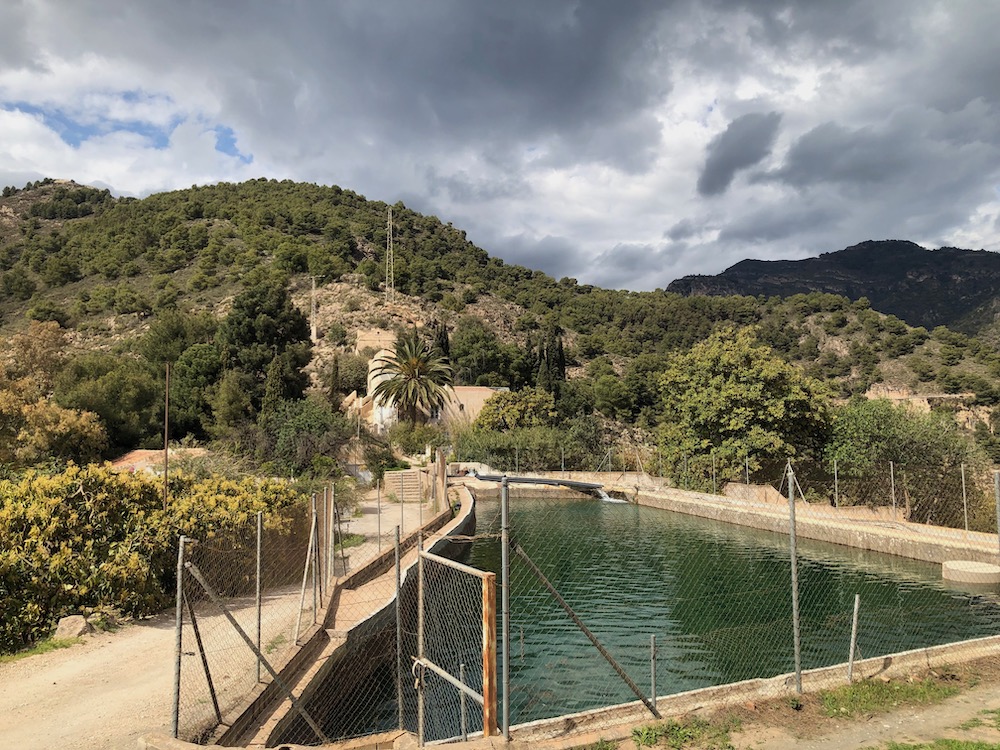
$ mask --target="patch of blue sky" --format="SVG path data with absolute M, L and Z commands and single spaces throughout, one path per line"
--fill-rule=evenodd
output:
M 245 164 L 249 164 L 253 162 L 253 154 L 243 154 L 237 146 L 235 133 L 229 126 L 217 125 L 214 129 L 216 137 L 216 144 L 215 148 L 218 152 L 235 157 Z
M 25 102 L 9 102 L 2 105 L 7 111 L 18 111 L 40 117 L 44 124 L 56 133 L 68 145 L 76 149 L 87 140 L 114 132 L 126 132 L 138 135 L 154 148 L 163 149 L 168 146 L 171 133 L 182 118 L 176 118 L 166 127 L 148 122 L 133 120 L 103 119 L 95 122 L 83 121 L 60 109 L 43 107 Z

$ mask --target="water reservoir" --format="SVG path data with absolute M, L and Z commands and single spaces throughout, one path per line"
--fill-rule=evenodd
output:
M 788 536 L 627 504 L 587 500 L 515 499 L 511 503 L 511 534 L 639 686 L 650 688 L 650 635 L 657 635 L 657 693 L 661 696 L 707 686 L 786 673 L 794 669 Z M 798 546 L 803 662 L 804 670 L 847 661 L 855 593 L 861 596 L 859 655 L 869 657 L 1000 633 L 1000 606 L 995 592 L 972 593 L 950 588 L 941 579 L 939 565 L 801 539 Z M 511 724 L 634 700 L 634 696 L 520 559 L 512 555 Z M 479 501 L 477 537 L 461 558 L 475 567 L 496 572 L 500 581 L 499 503 Z

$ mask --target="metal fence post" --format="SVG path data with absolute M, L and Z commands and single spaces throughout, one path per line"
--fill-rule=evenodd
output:
M 834 507 L 839 507 L 839 487 L 838 464 L 837 459 L 834 459 Z
M 718 494 L 717 478 L 716 471 L 716 462 L 714 450 L 711 452 L 712 466 L 713 494 Z
M 381 484 L 377 479 L 377 527 L 378 547 L 378 551 L 381 555 Z
M 510 741 L 510 611 L 509 606 L 510 584 L 510 567 L 509 554 L 510 550 L 509 527 L 509 490 L 508 479 L 505 474 L 501 480 L 501 550 L 502 562 L 501 581 L 502 657 L 503 663 L 502 686 L 502 734 L 506 741 Z M 997 506 L 1000 508 L 1000 499 Z
M 263 524 L 263 512 L 258 510 L 257 517 L 256 560 L 256 589 L 255 593 L 256 615 L 256 643 L 258 651 L 261 651 L 262 629 L 262 546 Z M 257 678 L 258 684 L 261 680 L 261 663 L 258 657 L 256 666 Z
M 328 569 L 329 575 L 333 578 L 337 578 L 335 569 L 336 561 L 336 545 L 338 530 L 339 516 L 336 505 L 335 498 L 335 482 L 330 482 L 329 505 L 330 531 L 329 540 L 330 564 Z
M 332 510 L 332 505 L 330 498 L 329 487 L 324 484 L 324 523 L 327 531 L 326 538 L 326 575 L 328 584 L 334 576 L 333 553 L 334 538 L 333 527 L 334 520 Z
M 396 690 L 398 721 L 399 729 L 404 730 L 404 712 L 402 682 L 403 677 L 402 634 L 401 565 L 400 534 L 400 526 L 395 529 L 395 580 L 396 602 Z
M 342 566 L 343 570 L 342 574 L 346 576 L 347 572 L 347 566 L 346 555 L 344 549 L 344 536 L 341 521 L 342 515 L 337 504 L 335 490 L 335 483 L 331 487 L 331 495 L 333 506 L 334 516 L 336 523 L 336 533 L 340 541 L 340 549 Z
M 996 509 L 998 543 L 1000 543 L 1000 471 L 994 471 L 994 489 Z
M 460 726 L 462 741 L 468 741 L 466 706 L 467 698 L 464 691 L 459 691 L 460 703 Z M 459 680 L 464 684 L 466 683 L 465 676 L 465 663 L 459 664 Z
M 310 536 L 307 548 L 306 559 L 304 565 L 303 574 L 300 592 L 299 608 L 294 631 L 293 643 L 297 644 L 301 625 L 301 618 L 302 610 L 305 605 L 306 587 L 309 580 L 309 570 L 314 546 L 315 522 L 310 524 Z
M 855 597 L 852 623 L 852 627 L 849 656 L 847 677 L 849 683 L 853 681 L 853 668 L 856 651 L 859 616 L 860 598 L 860 594 L 856 593 Z
M 797 560 L 795 506 L 795 478 L 791 462 L 787 464 L 788 482 L 789 519 L 790 523 L 789 532 L 793 618 L 793 636 L 796 688 L 797 693 L 802 694 L 801 667 L 801 654 Z
M 962 493 L 963 499 L 964 524 L 966 533 L 969 529 L 968 520 L 968 514 L 967 493 L 966 484 L 965 465 L 963 461 L 961 465 Z
M 894 461 L 889 461 L 890 473 L 891 491 L 893 514 L 893 519 L 896 520 L 896 496 L 895 489 L 894 466 Z
M 175 638 L 175 666 L 172 717 L 172 735 L 175 739 L 179 737 L 179 716 L 181 677 L 183 615 L 183 590 L 185 549 L 187 540 L 187 536 L 181 535 L 179 541 L 176 576 Z
M 657 658 L 656 635 L 651 633 L 650 642 L 651 679 L 651 690 L 650 699 L 654 706 L 656 705 L 657 695 L 656 670 Z
M 416 669 L 422 670 L 422 665 L 425 656 L 424 649 L 424 622 L 425 618 L 424 605 L 425 584 L 424 559 L 422 553 L 423 540 L 422 535 L 422 529 L 418 529 L 417 534 L 418 597 L 417 608 L 417 656 L 421 663 Z M 417 676 L 418 706 L 418 746 L 423 748 L 425 731 L 425 700 L 422 671 Z
M 318 556 L 319 538 L 318 519 L 316 501 L 316 493 L 312 494 L 312 506 L 311 510 L 313 530 L 311 536 L 312 574 L 313 618 L 313 625 L 317 622 L 319 601 L 322 597 L 322 584 L 320 579 L 318 567 L 319 561 Z

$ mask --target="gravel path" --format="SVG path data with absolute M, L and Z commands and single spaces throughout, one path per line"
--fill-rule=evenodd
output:
M 5 748 L 24 750 L 63 748 L 78 750 L 134 750 L 141 735 L 151 732 L 169 733 L 174 668 L 173 663 L 174 620 L 172 611 L 138 623 L 127 625 L 115 633 L 100 633 L 88 636 L 72 647 L 0 665 L 0 734 Z

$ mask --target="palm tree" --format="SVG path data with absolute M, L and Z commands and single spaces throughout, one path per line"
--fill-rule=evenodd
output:
M 413 424 L 421 417 L 443 407 L 448 400 L 447 389 L 451 387 L 453 378 L 452 368 L 447 359 L 419 337 L 418 332 L 414 329 L 401 335 L 397 340 L 394 353 L 383 358 L 381 366 L 373 373 L 376 377 L 387 375 L 386 379 L 381 380 L 372 391 L 372 399 L 395 403 L 398 410 L 405 420 Z

